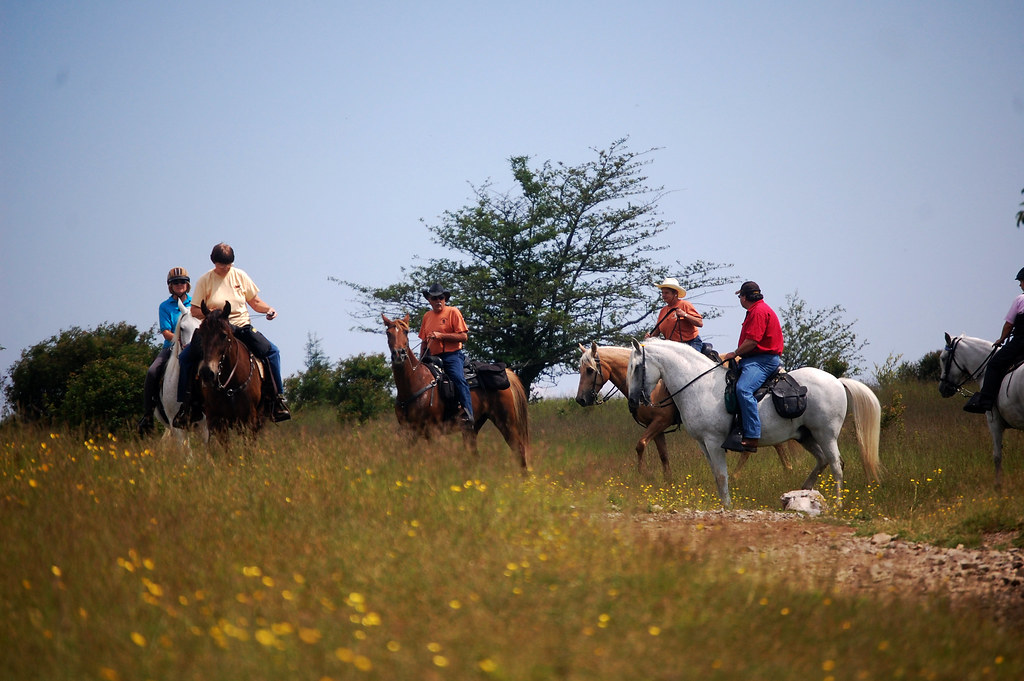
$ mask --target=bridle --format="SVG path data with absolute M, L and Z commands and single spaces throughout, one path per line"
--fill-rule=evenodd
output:
M 216 388 L 222 392 L 229 398 L 240 392 L 244 392 L 252 381 L 254 375 L 258 373 L 255 358 L 252 352 L 248 352 L 249 364 L 249 370 L 247 378 L 239 385 L 235 387 L 229 387 L 230 384 L 236 373 L 238 366 L 238 362 L 232 362 L 231 369 L 226 379 L 222 382 L 219 377 L 224 370 L 224 363 L 228 356 L 232 347 L 232 344 L 238 342 L 233 335 L 229 333 L 226 342 L 227 347 L 221 354 L 218 364 L 218 373 L 214 376 Z
M 970 371 L 955 358 L 955 352 L 958 346 L 962 341 L 962 337 L 953 338 L 945 348 L 947 355 L 939 382 L 940 392 L 948 396 L 956 392 L 968 397 L 972 394 L 963 387 L 967 382 L 978 379 L 983 373 L 989 361 L 998 349 L 994 347 L 976 370 Z M 955 384 L 949 379 L 951 367 L 956 367 L 964 377 L 960 382 Z
M 396 398 L 396 405 L 406 411 L 408 406 L 417 400 L 420 396 L 438 386 L 438 379 L 432 375 L 432 380 L 417 390 L 409 397 L 403 400 Z M 393 372 L 397 372 L 399 368 L 404 366 L 411 356 L 410 350 L 407 345 L 391 349 L 391 364 Z M 424 367 L 423 363 L 419 362 L 412 369 L 412 374 Z M 403 330 L 396 321 L 394 327 L 389 327 L 388 331 L 395 329 L 396 335 L 399 330 Z M 433 403 L 433 393 L 430 399 L 431 407 Z M 408 337 L 406 334 L 406 343 Z
M 592 386 L 590 390 L 593 405 L 599 405 L 608 401 L 619 389 L 613 384 L 611 389 L 603 398 L 600 394 L 600 388 L 606 381 L 603 375 L 603 368 L 599 353 L 595 350 L 590 351 L 593 357 L 595 368 L 593 376 Z

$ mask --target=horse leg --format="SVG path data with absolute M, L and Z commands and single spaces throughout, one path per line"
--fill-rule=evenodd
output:
M 789 449 L 790 449 L 789 440 L 788 441 L 774 445 L 774 446 L 780 462 L 782 466 L 788 470 L 792 470 L 792 463 L 790 459 Z
M 1002 486 L 1002 447 L 1003 443 L 1004 427 L 1000 422 L 995 409 L 987 412 L 987 419 L 993 444 L 993 451 L 992 455 L 994 464 L 995 474 L 995 486 L 998 491 Z
M 663 432 L 660 432 L 654 436 L 654 441 L 658 450 L 662 465 L 664 481 L 671 482 L 673 478 L 669 460 L 666 440 Z
M 731 508 L 731 498 L 729 490 L 726 451 L 719 446 L 706 441 L 700 444 L 704 454 L 710 466 L 716 484 L 718 495 L 722 504 L 726 508 Z M 719 434 L 716 441 L 721 442 L 725 437 Z
M 738 478 L 742 469 L 750 457 L 751 452 L 742 451 L 740 454 L 739 460 L 735 469 L 733 473 L 733 478 Z

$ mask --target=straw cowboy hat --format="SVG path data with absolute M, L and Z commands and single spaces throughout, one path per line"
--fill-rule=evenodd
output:
M 676 278 L 668 277 L 659 284 L 654 285 L 659 289 L 667 288 L 672 289 L 678 292 L 680 298 L 686 297 L 686 292 L 679 284 Z

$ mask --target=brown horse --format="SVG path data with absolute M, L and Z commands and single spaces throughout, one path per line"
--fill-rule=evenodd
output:
M 630 353 L 630 348 L 609 346 L 600 347 L 593 341 L 590 348 L 579 345 L 581 351 L 580 378 L 576 399 L 581 406 L 590 406 L 604 402 L 599 393 L 609 380 L 623 394 L 627 388 L 627 370 Z M 659 381 L 651 396 L 651 406 L 639 405 L 633 419 L 645 429 L 636 446 L 638 469 L 642 471 L 644 453 L 649 442 L 653 438 L 658 450 L 665 479 L 670 481 L 672 477 L 665 438 L 665 433 L 679 426 L 680 421 L 678 411 L 663 384 Z M 792 465 L 783 445 L 776 445 L 776 451 L 783 466 L 791 471 Z M 750 452 L 742 452 L 734 476 L 738 474 L 750 456 Z
M 199 373 L 204 411 L 210 432 L 224 441 L 228 430 L 233 427 L 243 434 L 254 435 L 261 429 L 265 415 L 262 403 L 262 380 L 259 368 L 259 361 L 242 342 L 235 338 L 232 327 L 228 321 L 231 309 L 227 302 L 222 310 L 208 310 L 204 300 L 200 306 L 205 317 L 196 334 L 201 341 L 203 356 L 199 366 Z
M 428 367 L 421 363 L 411 349 L 408 342 L 409 318 L 392 320 L 382 313 L 390 352 L 391 364 L 397 388 L 396 415 L 399 423 L 410 428 L 419 435 L 429 439 L 431 435 L 458 427 L 456 423 L 445 420 L 445 404 L 438 389 L 438 384 Z M 511 449 L 518 454 L 520 467 L 525 471 L 530 470 L 527 397 L 521 382 L 511 370 L 505 369 L 510 385 L 506 390 L 491 390 L 478 387 L 471 389 L 471 396 L 475 421 L 472 428 L 463 430 L 465 443 L 476 453 L 476 435 L 487 419 L 498 428 Z

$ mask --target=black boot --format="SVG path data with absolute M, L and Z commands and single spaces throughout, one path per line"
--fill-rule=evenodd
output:
M 279 394 L 275 397 L 273 408 L 273 413 L 272 417 L 274 422 L 280 422 L 288 420 L 292 417 L 291 416 L 284 399 L 283 395 Z
M 979 393 L 975 393 L 963 407 L 963 410 L 970 413 L 984 413 L 991 410 L 993 405 L 991 400 Z
M 146 412 L 138 424 L 138 432 L 140 436 L 146 436 L 152 433 L 154 429 L 154 424 L 151 410 Z
M 172 424 L 173 428 L 183 429 L 188 427 L 191 422 L 191 402 L 190 398 L 186 397 L 173 419 Z

